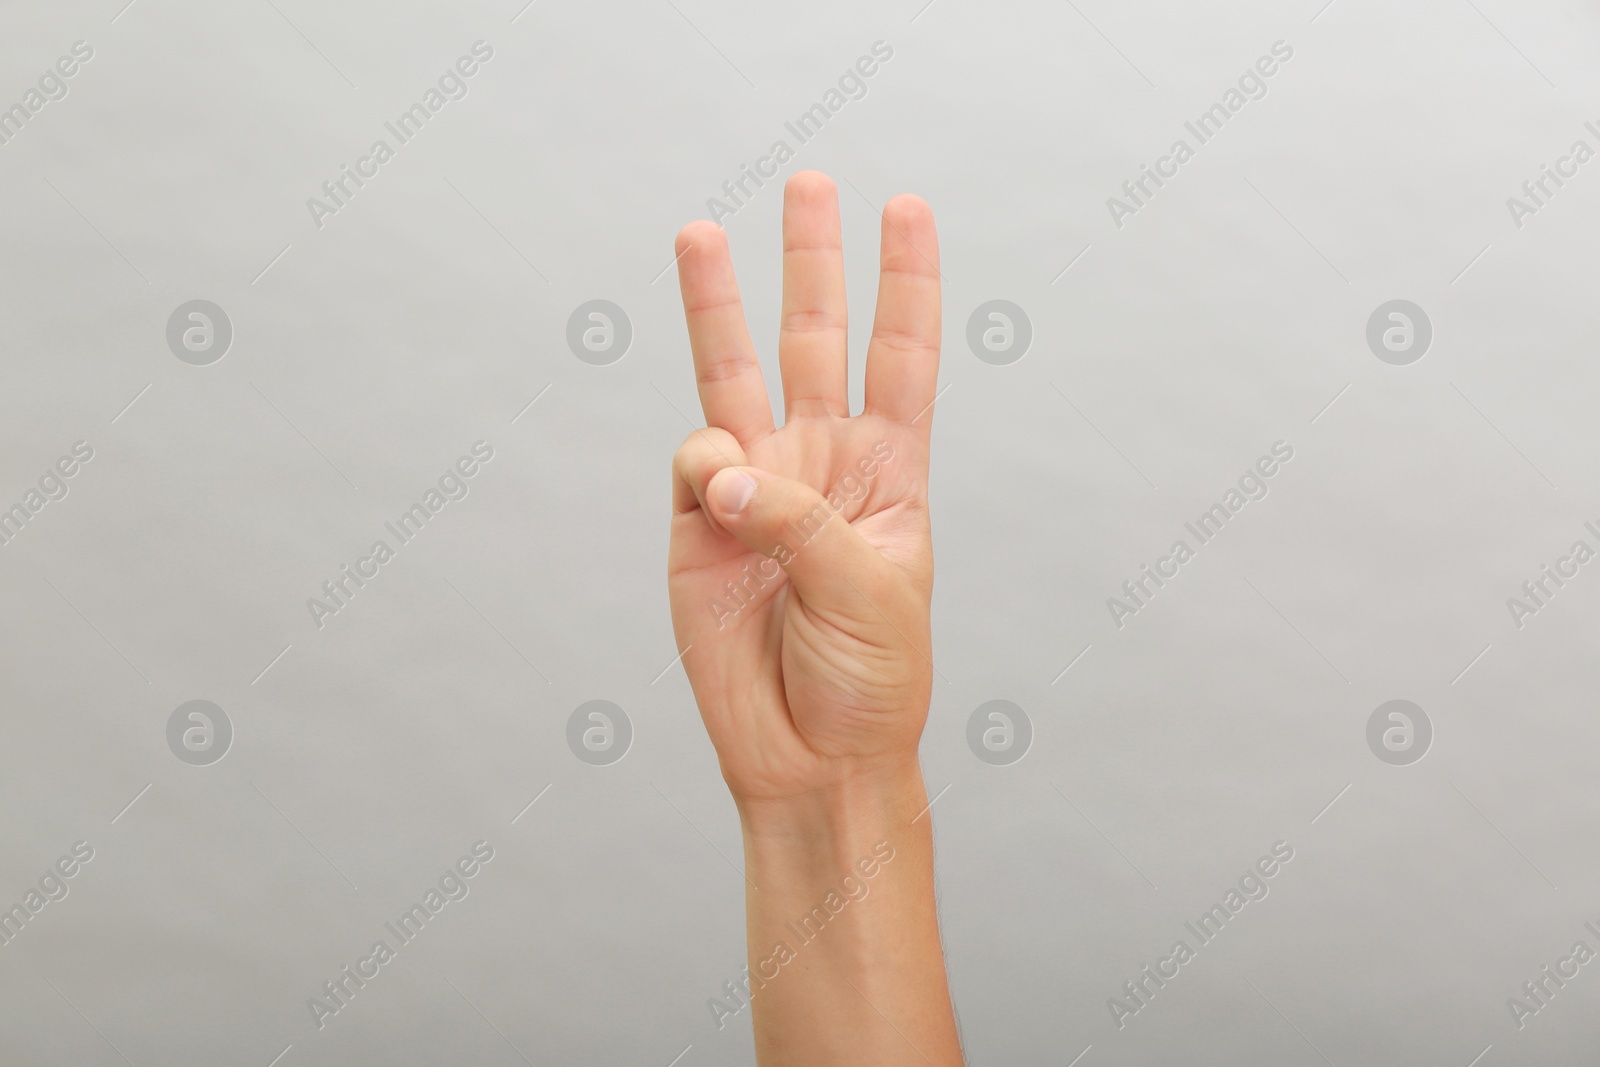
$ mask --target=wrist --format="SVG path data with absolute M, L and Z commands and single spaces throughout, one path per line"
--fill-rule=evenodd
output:
M 959 1039 L 954 1030 L 939 935 L 934 881 L 931 815 L 920 767 L 914 758 L 871 774 L 851 773 L 829 787 L 779 799 L 739 800 L 744 832 L 748 961 L 760 1062 L 798 1062 L 785 1052 L 804 1040 L 819 1044 L 819 1056 L 805 1062 L 899 1064 L 959 1064 Z M 816 1033 L 818 1019 L 839 1019 L 838 1036 Z
M 908 758 L 852 772 L 807 792 L 782 797 L 736 798 L 741 819 L 747 859 L 759 863 L 778 861 L 787 866 L 850 864 L 885 840 L 897 848 L 928 832 L 931 822 L 924 814 L 928 801 L 919 763 L 913 754 Z

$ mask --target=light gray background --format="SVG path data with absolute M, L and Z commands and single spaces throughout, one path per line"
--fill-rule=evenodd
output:
M 0 154 L 7 227 L 0 279 L 5 338 L 0 496 L 7 507 L 80 438 L 96 456 L 0 555 L 5 737 L 0 749 L 0 901 L 9 907 L 77 839 L 97 856 L 0 956 L 0 1059 L 15 1064 L 640 1064 L 749 1064 L 749 1012 L 719 1033 L 705 1004 L 744 963 L 738 827 L 671 640 L 664 583 L 669 458 L 698 412 L 671 260 L 671 236 L 880 38 L 895 56 L 791 163 L 840 180 L 857 352 L 871 328 L 879 205 L 909 189 L 935 206 L 948 281 L 933 470 L 938 687 L 922 751 L 936 818 L 944 938 L 973 1064 L 1567 1064 L 1594 1055 L 1600 964 L 1590 964 L 1520 1033 L 1505 1002 L 1600 920 L 1594 659 L 1600 583 L 1592 563 L 1519 631 L 1505 602 L 1598 519 L 1594 293 L 1600 160 L 1518 230 L 1504 202 L 1600 118 L 1593 3 L 1498 0 L 808 4 L 657 0 L 612 4 L 99 1 L 6 7 L 0 39 L 0 102 L 8 106 L 80 38 L 96 55 Z M 320 1033 L 305 1002 L 479 838 L 497 858 Z M 317 630 L 304 603 L 480 438 L 496 458 L 344 611 Z M 1229 928 L 1120 1032 L 1105 1004 L 1279 839 L 1297 855 Z M 1104 602 L 1281 438 L 1296 458 L 1120 632 Z M 495 57 L 337 216 L 316 229 L 304 203 L 481 38 Z M 1295 58 L 1121 230 L 1104 203 L 1281 38 Z M 749 315 L 774 382 L 781 192 L 773 183 L 727 223 Z M 1368 714 L 1396 696 L 1426 708 L 1437 736 L 1421 763 L 1391 768 L 1366 747 Z M 623 706 L 637 735 L 621 763 L 589 767 L 565 747 L 567 715 L 595 697 Z M 1389 367 L 1364 345 L 1367 315 L 1393 297 L 1425 307 L 1436 339 L 1420 363 Z M 990 367 L 965 347 L 966 316 L 993 297 L 1025 307 L 1036 338 L 1020 363 Z M 620 363 L 590 367 L 565 348 L 568 313 L 594 297 L 625 307 L 636 337 Z M 1027 709 L 1036 739 L 1021 763 L 989 767 L 966 748 L 967 715 L 998 697 Z M 171 710 L 198 697 L 224 707 L 237 735 L 221 763 L 185 766 L 164 740 Z M 208 368 L 180 363 L 163 339 L 171 310 L 197 297 L 227 309 L 233 349 Z

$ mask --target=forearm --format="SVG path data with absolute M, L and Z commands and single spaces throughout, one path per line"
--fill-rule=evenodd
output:
M 747 939 L 757 1058 L 762 1067 L 818 1067 L 922 1065 L 945 1067 L 962 1063 L 940 942 L 934 893 L 931 815 L 919 767 L 914 762 L 869 781 L 858 781 L 821 796 L 741 805 L 747 877 Z

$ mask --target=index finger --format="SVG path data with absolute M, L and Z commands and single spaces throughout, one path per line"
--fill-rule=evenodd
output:
M 932 419 L 928 409 L 935 399 L 941 335 L 941 278 L 938 265 L 938 242 L 931 208 L 917 196 L 901 195 L 890 200 L 883 210 L 878 301 L 873 331 L 867 354 L 865 410 L 926 431 Z

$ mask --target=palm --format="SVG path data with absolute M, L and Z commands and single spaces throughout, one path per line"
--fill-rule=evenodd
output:
M 892 204 L 885 218 L 884 277 L 869 362 L 867 412 L 846 418 L 843 283 L 836 200 L 828 180 L 808 173 L 791 180 L 785 207 L 785 321 L 779 344 L 789 417 L 774 430 L 763 382 L 742 320 L 725 245 L 717 228 L 697 223 L 680 235 L 680 273 L 708 429 L 691 434 L 680 454 L 669 560 L 669 587 L 678 646 L 727 778 L 739 795 L 786 795 L 823 782 L 847 763 L 914 749 L 925 715 L 931 668 L 927 653 L 927 602 L 931 591 L 932 561 L 926 506 L 928 436 L 938 349 L 938 289 L 931 219 L 918 202 Z M 814 548 L 802 523 L 785 523 L 751 545 L 748 531 L 735 538 L 707 514 L 705 487 L 715 471 L 731 466 L 757 469 L 829 499 L 853 532 L 844 547 Z M 780 570 L 770 557 L 775 542 L 785 543 L 799 561 Z

